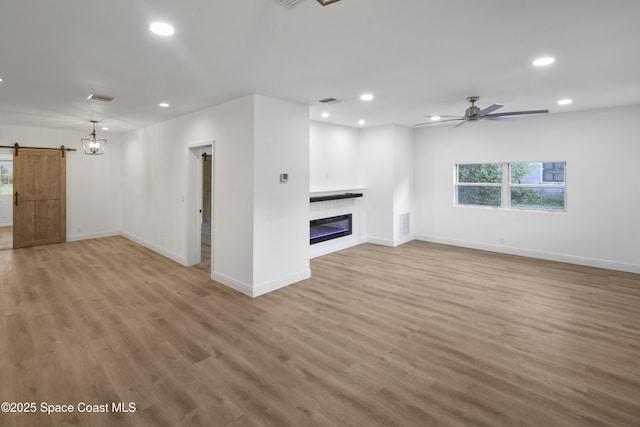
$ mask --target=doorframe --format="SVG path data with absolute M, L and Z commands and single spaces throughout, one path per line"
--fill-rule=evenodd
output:
M 202 214 L 199 210 L 202 202 L 202 162 L 201 149 L 211 147 L 212 153 L 211 161 L 213 169 L 211 191 L 212 189 L 211 202 L 211 228 L 213 233 L 215 222 L 214 210 L 215 202 L 215 140 L 208 140 L 206 141 L 192 143 L 187 145 L 186 155 L 187 161 L 186 199 L 185 204 L 187 224 L 186 225 L 187 244 L 186 259 L 186 265 L 189 266 L 201 263 L 201 228 Z M 213 238 L 211 246 L 212 250 L 211 258 L 213 266 Z

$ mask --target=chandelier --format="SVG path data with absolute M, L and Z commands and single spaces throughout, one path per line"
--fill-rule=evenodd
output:
M 102 155 L 105 149 L 107 140 L 106 139 L 97 137 L 95 127 L 97 121 L 93 120 L 89 121 L 93 124 L 93 131 L 87 136 L 81 139 L 85 155 Z

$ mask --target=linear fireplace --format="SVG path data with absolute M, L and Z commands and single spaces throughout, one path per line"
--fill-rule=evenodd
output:
M 352 214 L 348 214 L 337 216 L 313 220 L 310 221 L 310 243 L 313 244 L 341 237 L 353 234 L 352 233 Z

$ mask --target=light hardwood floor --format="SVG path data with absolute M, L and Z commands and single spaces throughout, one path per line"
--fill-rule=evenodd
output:
M 187 269 L 120 236 L 0 252 L 0 401 L 62 404 L 135 402 L 136 413 L 0 414 L 0 426 L 9 426 L 318 426 L 640 426 L 640 275 L 630 274 L 417 242 L 391 248 L 367 244 L 312 260 L 313 278 L 253 300 L 210 280 L 207 264 Z
M 13 227 L 10 226 L 6 227 L 0 227 L 0 250 L 12 249 L 13 245 Z

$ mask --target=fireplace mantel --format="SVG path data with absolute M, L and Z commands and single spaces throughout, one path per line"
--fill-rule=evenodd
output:
M 343 194 L 338 194 L 319 196 L 311 196 L 310 201 L 311 203 L 324 201 L 344 199 L 353 198 L 363 197 L 363 193 L 341 193 Z

